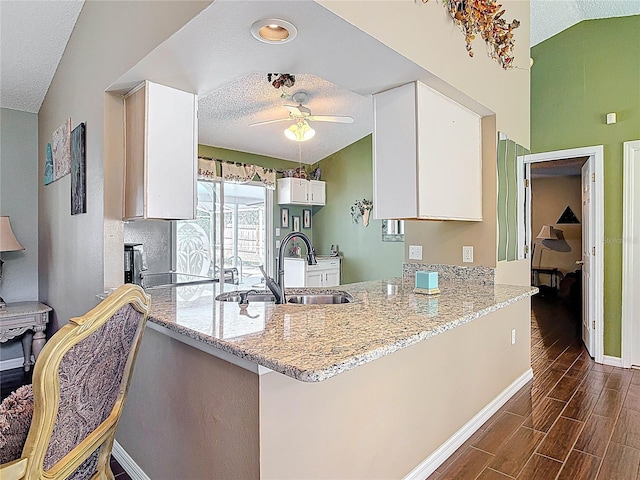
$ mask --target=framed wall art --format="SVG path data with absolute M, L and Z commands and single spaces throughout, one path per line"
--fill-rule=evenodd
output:
M 281 228 L 289 228 L 289 209 L 287 208 L 282 208 L 280 209 L 281 219 Z
M 311 227 L 311 209 L 303 209 L 303 228 L 308 229 L 312 228 Z
M 52 144 L 53 170 L 53 179 L 54 181 L 70 173 L 71 169 L 71 120 L 69 117 L 53 134 Z
M 71 132 L 71 160 L 72 164 L 71 171 L 71 215 L 86 213 L 86 154 L 85 147 L 86 135 L 85 124 L 81 123 Z
M 293 225 L 292 230 L 297 232 L 300 231 L 301 216 L 292 216 L 292 223 Z

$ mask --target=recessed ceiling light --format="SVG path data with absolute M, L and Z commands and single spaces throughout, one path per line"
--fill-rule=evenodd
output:
M 265 43 L 276 44 L 280 44 L 289 42 L 295 38 L 297 34 L 297 30 L 295 26 L 289 22 L 279 19 L 264 19 L 255 22 L 251 28 L 252 35 L 258 40 Z

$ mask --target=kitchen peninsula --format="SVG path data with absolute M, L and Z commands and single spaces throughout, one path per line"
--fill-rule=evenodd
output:
M 255 302 L 242 309 L 237 303 L 215 301 L 222 284 L 155 288 L 148 291 L 152 299 L 150 322 L 141 348 L 128 401 L 117 436 L 118 442 L 151 478 L 400 478 L 424 473 L 444 459 L 454 445 L 480 425 L 486 417 L 531 377 L 529 341 L 529 298 L 536 288 L 454 281 L 441 283 L 441 295 L 427 296 L 413 293 L 413 278 L 398 278 L 339 286 L 354 297 L 353 303 L 334 305 L 278 305 L 268 302 Z M 512 345 L 513 329 L 519 341 Z

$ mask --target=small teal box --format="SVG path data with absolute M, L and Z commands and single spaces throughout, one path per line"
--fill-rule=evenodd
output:
M 439 293 L 440 291 L 438 287 L 438 273 L 431 271 L 417 271 L 415 278 L 415 287 L 414 292 L 418 293 L 433 294 Z

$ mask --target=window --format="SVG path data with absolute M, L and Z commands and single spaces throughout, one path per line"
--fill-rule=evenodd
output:
M 198 184 L 197 215 L 196 219 L 191 221 L 178 221 L 176 230 L 175 267 L 178 272 L 218 278 L 222 281 L 246 287 L 251 287 L 262 282 L 262 276 L 257 266 L 266 265 L 265 270 L 270 271 L 270 265 L 272 238 L 272 203 L 273 191 L 265 188 L 260 182 L 238 184 L 220 181 L 209 181 L 199 180 Z

